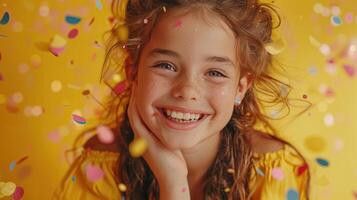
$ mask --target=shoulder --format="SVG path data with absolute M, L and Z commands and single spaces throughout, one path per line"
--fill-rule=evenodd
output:
M 263 154 L 267 153 L 276 152 L 284 148 L 284 145 L 285 143 L 265 133 L 255 130 L 247 133 L 247 139 L 251 146 L 254 153 Z
M 106 143 L 101 142 L 97 136 L 97 134 L 95 134 L 95 135 L 88 139 L 83 146 L 85 148 L 83 149 L 88 149 L 98 151 L 105 151 L 114 152 L 118 152 L 117 144 L 116 140 L 118 139 L 116 137 L 113 142 L 108 144 Z

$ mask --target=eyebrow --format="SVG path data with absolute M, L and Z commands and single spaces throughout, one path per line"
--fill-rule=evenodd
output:
M 170 56 L 179 59 L 180 57 L 180 55 L 176 52 L 171 50 L 159 48 L 155 48 L 149 52 L 149 56 L 164 55 Z M 227 57 L 213 56 L 209 56 L 208 58 L 207 56 L 205 60 L 208 62 L 212 62 L 225 63 L 229 64 L 234 67 L 235 66 L 232 60 Z

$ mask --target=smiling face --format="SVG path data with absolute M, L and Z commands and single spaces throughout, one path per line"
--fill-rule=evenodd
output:
M 164 145 L 171 149 L 187 149 L 211 140 L 218 140 L 220 131 L 225 127 L 232 115 L 235 97 L 244 95 L 246 85 L 239 84 L 239 70 L 236 57 L 236 40 L 234 34 L 222 20 L 211 14 L 204 18 L 192 12 L 186 12 L 182 8 L 171 10 L 163 15 L 160 19 L 153 30 L 150 41 L 143 48 L 139 62 L 136 94 L 139 113 L 146 125 Z M 177 122 L 169 120 L 165 113 L 167 110 L 201 114 L 199 120 L 194 123 Z M 207 19 L 212 23 L 208 24 Z

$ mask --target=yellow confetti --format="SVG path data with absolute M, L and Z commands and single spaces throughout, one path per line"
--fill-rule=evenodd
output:
M 129 146 L 129 151 L 131 155 L 131 156 L 136 157 L 140 157 L 146 150 L 148 146 L 148 145 L 147 141 L 143 138 L 137 138 L 139 139 L 135 139 Z
M 127 189 L 126 185 L 122 183 L 121 182 L 118 186 L 118 187 L 121 192 L 125 192 Z
M 7 196 L 10 196 L 15 192 L 16 186 L 17 185 L 12 182 L 8 182 L 4 183 L 5 182 L 0 182 L 0 194 Z
M 230 188 L 226 188 L 223 190 L 227 193 L 230 192 Z
M 54 92 L 59 92 L 62 88 L 62 83 L 60 81 L 56 80 L 54 80 L 53 82 L 52 80 L 51 86 L 51 90 Z
M 67 42 L 64 38 L 56 34 L 52 39 L 50 45 L 50 47 L 55 48 L 60 48 L 65 46 Z

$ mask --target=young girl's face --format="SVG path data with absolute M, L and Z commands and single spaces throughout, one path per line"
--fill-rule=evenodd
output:
M 181 9 L 174 9 L 164 14 L 153 30 L 151 40 L 144 46 L 140 57 L 136 93 L 137 105 L 140 115 L 147 126 L 164 145 L 171 149 L 184 149 L 193 147 L 209 138 L 215 138 L 228 122 L 233 112 L 234 100 L 239 90 L 239 70 L 236 60 L 236 41 L 233 33 L 223 21 L 210 13 L 202 17 L 199 13 L 186 12 Z M 204 114 L 203 118 L 194 123 L 174 122 L 169 120 L 164 113 L 168 110 L 189 113 Z

